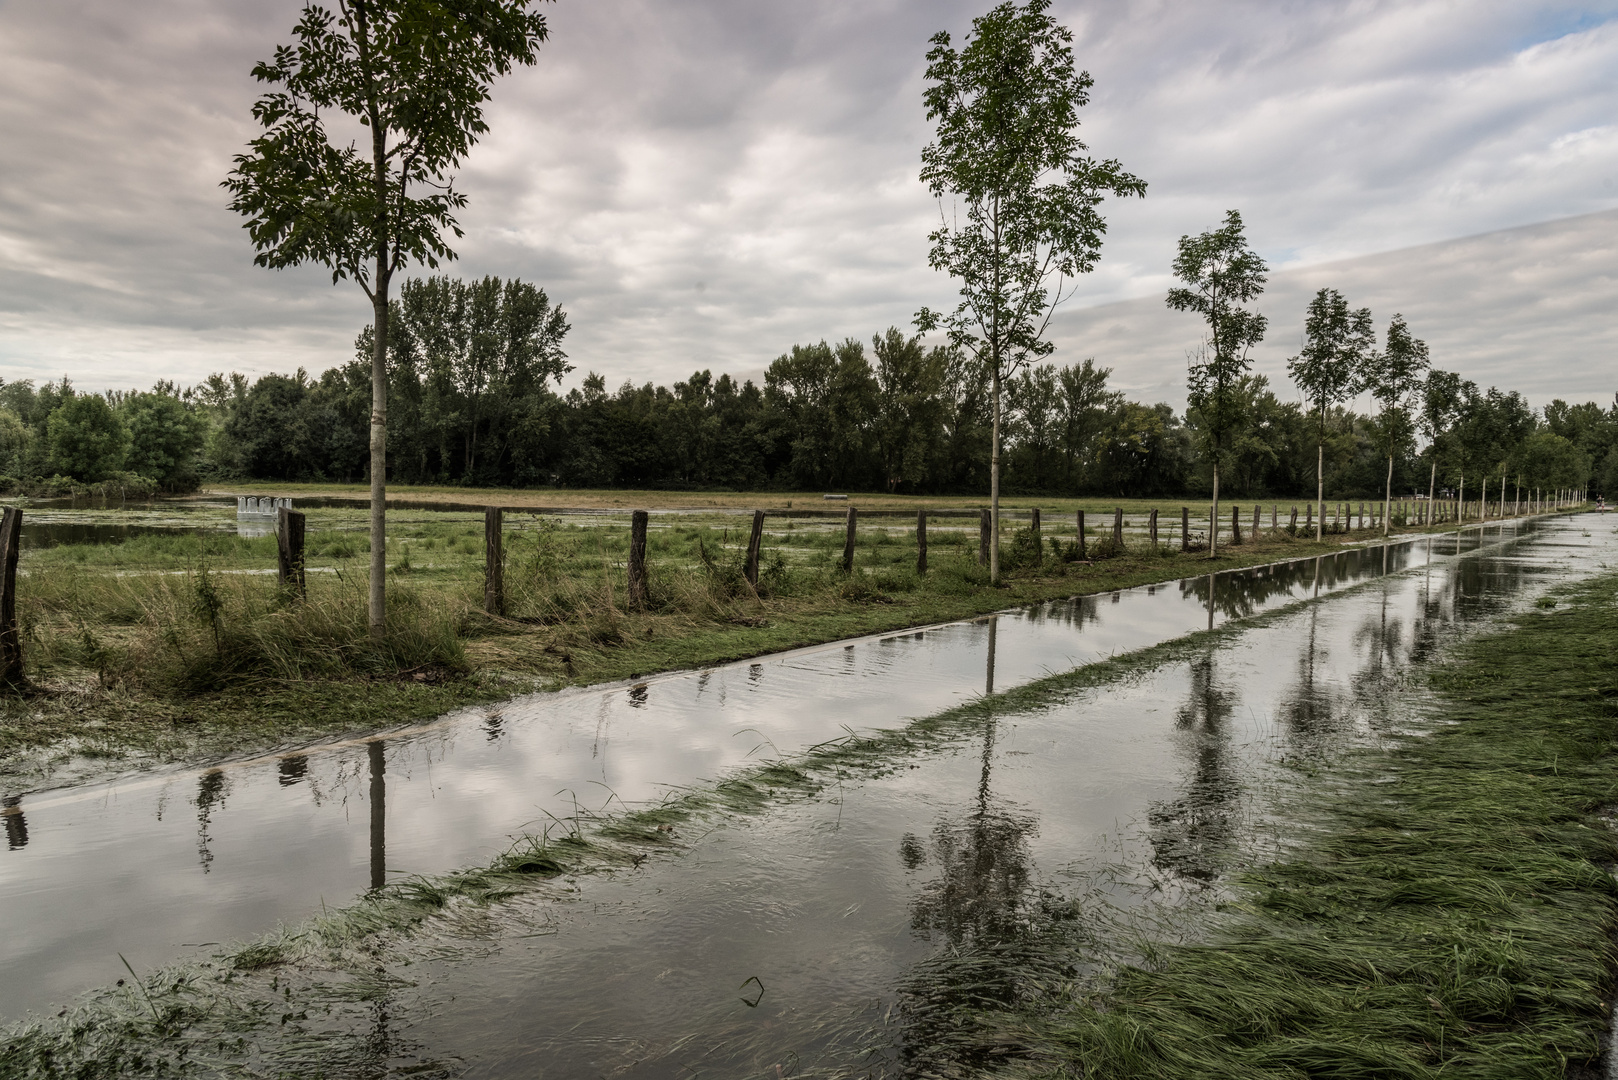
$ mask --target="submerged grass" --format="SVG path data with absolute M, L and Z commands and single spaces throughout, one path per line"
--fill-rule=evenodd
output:
M 1123 1077 L 1210 1076 L 1279 1080 L 1303 1077 L 1561 1077 L 1594 1067 L 1609 1020 L 1618 927 L 1617 837 L 1603 817 L 1618 801 L 1618 666 L 1612 646 L 1618 639 L 1618 577 L 1606 576 L 1564 591 L 1556 607 L 1524 614 L 1507 629 L 1461 646 L 1454 661 L 1433 672 L 1435 726 L 1428 734 L 1403 736 L 1350 762 L 1354 781 L 1333 791 L 1334 805 L 1316 807 L 1324 821 L 1294 856 L 1243 876 L 1210 940 L 1156 948 L 1151 962 L 1123 967 L 1099 986 L 1072 984 L 1009 1013 L 989 1004 L 956 1018 L 979 1050 L 993 1050 L 991 1071 L 1020 1075 Z

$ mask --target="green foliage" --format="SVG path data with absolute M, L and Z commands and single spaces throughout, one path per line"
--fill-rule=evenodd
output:
M 55 469 L 78 480 L 90 482 L 102 480 L 123 468 L 129 449 L 129 434 L 123 422 L 102 395 L 72 395 L 51 411 L 47 424 L 51 463 Z
M 349 0 L 340 18 L 319 6 L 307 6 L 293 32 L 298 44 L 277 46 L 273 60 L 254 65 L 253 78 L 273 88 L 254 105 L 253 116 L 265 132 L 252 141 L 223 185 L 232 194 L 231 208 L 245 216 L 259 265 L 277 269 L 313 262 L 331 269 L 333 280 L 352 279 L 386 297 L 387 277 L 409 261 L 430 266 L 453 255 L 442 237 L 447 230 L 460 234 L 452 213 L 466 204 L 450 177 L 487 127 L 482 115 L 490 82 L 516 64 L 531 65 L 548 32 L 544 16 L 527 10 L 529 0 L 470 0 L 454 5 L 419 4 L 404 0 Z M 362 149 L 345 134 L 328 135 L 326 119 L 339 114 L 367 126 L 370 145 Z
M 1316 417 L 1322 442 L 1330 410 L 1360 390 L 1371 386 L 1374 379 L 1375 332 L 1369 307 L 1349 311 L 1346 299 L 1335 289 L 1321 288 L 1308 304 L 1304 326 L 1304 343 L 1299 355 L 1288 359 L 1288 373 L 1305 397 Z
M 131 438 L 127 464 L 131 471 L 149 478 L 165 489 L 171 491 L 189 490 L 195 486 L 197 477 L 196 460 L 206 441 L 208 426 L 206 419 L 173 394 L 155 393 L 130 394 L 122 403 L 121 410 Z
M 936 139 L 923 150 L 921 178 L 938 201 L 955 200 L 965 215 L 943 214 L 944 222 L 930 236 L 929 264 L 961 281 L 961 302 L 953 312 L 938 316 L 924 308 L 917 323 L 923 329 L 944 325 L 953 345 L 980 359 L 996 378 L 1049 354 L 1055 347 L 1043 338 L 1053 307 L 1064 299 L 1062 284 L 1090 271 L 1099 258 L 1105 223 L 1098 210 L 1105 196 L 1144 196 L 1146 184 L 1112 160 L 1094 161 L 1076 134 L 1079 109 L 1088 103 L 1093 78 L 1075 68 L 1071 32 L 1048 15 L 1049 0 L 1030 0 L 1025 6 L 1004 2 L 976 20 L 960 52 L 944 31 L 931 38 L 924 96 L 928 119 L 937 122 Z
M 1172 269 L 1183 285 L 1170 289 L 1166 303 L 1171 309 L 1201 314 L 1209 330 L 1190 365 L 1187 401 L 1203 417 L 1204 448 L 1217 473 L 1235 433 L 1246 420 L 1240 380 L 1250 366 L 1249 351 L 1262 340 L 1268 323 L 1265 317 L 1244 307 L 1262 293 L 1267 269 L 1262 259 L 1248 247 L 1240 212 L 1228 210 L 1222 226 L 1194 237 L 1181 236 Z

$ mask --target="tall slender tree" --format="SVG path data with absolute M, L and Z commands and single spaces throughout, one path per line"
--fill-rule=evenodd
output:
M 1411 438 L 1413 428 L 1410 406 L 1423 385 L 1430 366 L 1428 348 L 1424 342 L 1412 336 L 1402 315 L 1396 313 L 1389 325 L 1384 351 L 1373 354 L 1365 383 L 1380 406 L 1379 426 L 1387 448 L 1387 470 L 1382 532 L 1387 536 L 1391 527 L 1391 486 L 1395 455 Z
M 1072 295 L 1076 276 L 1090 272 L 1098 258 L 1106 225 L 1098 209 L 1106 194 L 1143 196 L 1146 185 L 1112 160 L 1095 161 L 1076 135 L 1078 109 L 1087 104 L 1093 79 L 1075 68 L 1070 31 L 1048 15 L 1049 0 L 1030 0 L 1024 5 L 1004 2 L 976 20 L 959 52 L 945 31 L 931 38 L 924 97 L 928 119 L 937 122 L 936 140 L 923 149 L 921 178 L 939 203 L 940 225 L 930 235 L 929 264 L 961 281 L 959 306 L 948 314 L 921 309 L 915 323 L 922 332 L 944 326 L 952 344 L 988 370 L 991 398 L 991 580 L 999 580 L 999 501 L 1003 380 L 1055 350 L 1045 336 L 1054 309 Z
M 482 114 L 492 80 L 518 64 L 531 65 L 548 33 L 545 16 L 530 9 L 531 0 L 338 0 L 338 12 L 309 3 L 292 33 L 297 44 L 277 46 L 272 60 L 255 65 L 252 77 L 273 88 L 253 106 L 253 115 L 263 129 L 224 182 L 234 210 L 243 214 L 261 266 L 277 269 L 308 263 L 324 265 L 338 280 L 355 280 L 372 304 L 374 333 L 370 434 L 371 546 L 369 621 L 373 637 L 385 631 L 385 531 L 388 303 L 392 277 L 410 262 L 432 267 L 454 255 L 443 234 L 462 235 L 452 213 L 467 202 L 450 177 L 487 127 Z M 369 146 L 364 150 L 326 127 L 335 113 L 367 129 Z
M 1354 394 L 1365 384 L 1375 347 L 1375 333 L 1369 308 L 1350 311 L 1344 297 L 1336 290 L 1321 288 L 1306 309 L 1303 349 L 1288 361 L 1288 373 L 1304 395 L 1317 419 L 1317 489 L 1316 540 L 1323 538 L 1324 512 L 1324 441 L 1330 410 Z
M 1169 308 L 1203 315 L 1209 330 L 1200 348 L 1192 354 L 1188 382 L 1188 405 L 1201 413 L 1207 448 L 1213 469 L 1212 514 L 1209 542 L 1210 557 L 1217 553 L 1220 462 L 1243 419 L 1245 397 L 1241 391 L 1241 378 L 1251 367 L 1250 350 L 1263 339 L 1267 324 L 1266 317 L 1244 307 L 1262 294 L 1268 267 L 1248 245 L 1240 212 L 1233 210 L 1227 212 L 1222 226 L 1193 237 L 1182 235 L 1172 271 L 1185 285 L 1171 289 L 1166 298 Z

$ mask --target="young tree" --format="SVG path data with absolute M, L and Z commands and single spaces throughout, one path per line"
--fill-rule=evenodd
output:
M 1004 379 L 1055 350 L 1044 336 L 1055 308 L 1072 295 L 1075 277 L 1091 270 L 1098 259 L 1106 222 L 1097 210 L 1106 194 L 1144 196 L 1145 184 L 1112 160 L 1096 162 L 1076 135 L 1078 109 L 1087 103 L 1092 78 L 1074 67 L 1070 32 L 1048 15 L 1049 0 L 1029 0 L 1025 6 L 1004 2 L 976 20 L 959 53 L 944 31 L 931 38 L 924 96 L 928 119 L 937 121 L 937 138 L 923 150 L 921 177 L 940 204 L 940 225 L 930 236 L 929 265 L 960 280 L 961 303 L 950 313 L 919 312 L 915 322 L 921 332 L 944 326 L 951 344 L 983 366 L 989 375 L 991 411 L 991 581 L 999 578 L 998 520 L 1002 413 L 1001 390 Z
M 440 258 L 454 258 L 442 234 L 462 235 L 452 213 L 467 201 L 449 176 L 487 129 L 482 112 L 493 79 L 516 64 L 531 65 L 548 32 L 544 16 L 529 9 L 529 0 L 338 0 L 338 14 L 309 3 L 293 32 L 298 44 L 277 46 L 273 60 L 255 65 L 253 77 L 275 88 L 256 103 L 252 114 L 264 129 L 224 182 L 258 252 L 254 263 L 276 269 L 314 262 L 331 270 L 333 280 L 354 279 L 372 304 L 374 333 L 370 453 L 371 519 L 370 629 L 375 637 L 384 633 L 387 340 L 391 277 L 411 261 L 435 268 Z M 335 112 L 368 129 L 367 151 L 328 132 L 325 121 Z
M 1220 459 L 1243 419 L 1242 377 L 1250 367 L 1249 351 L 1264 337 L 1267 318 L 1244 307 L 1262 293 L 1267 266 L 1248 246 L 1240 213 L 1233 209 L 1226 214 L 1223 226 L 1194 237 L 1182 235 L 1172 269 L 1185 286 L 1170 289 L 1165 302 L 1171 309 L 1199 313 L 1208 323 L 1208 335 L 1190 362 L 1188 406 L 1200 412 L 1213 471 L 1212 526 L 1210 530 L 1210 558 L 1217 552 Z
M 1345 299 L 1336 289 L 1323 289 L 1312 299 L 1306 311 L 1304 342 L 1301 354 L 1288 360 L 1288 374 L 1303 393 L 1317 419 L 1317 491 L 1316 540 L 1323 536 L 1324 512 L 1324 440 L 1330 409 L 1357 392 L 1363 383 L 1375 348 L 1375 335 L 1370 309 L 1362 308 L 1350 312 Z
M 1365 384 L 1377 400 L 1381 410 L 1379 425 L 1387 442 L 1387 473 L 1383 519 L 1384 536 L 1390 532 L 1391 492 L 1394 458 L 1399 448 L 1410 441 L 1413 426 L 1410 414 L 1411 400 L 1423 386 L 1430 367 L 1428 348 L 1424 342 L 1412 336 L 1402 315 L 1396 313 L 1389 325 L 1384 352 L 1372 356 Z

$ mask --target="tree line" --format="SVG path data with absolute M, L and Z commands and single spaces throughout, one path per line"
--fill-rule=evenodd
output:
M 845 491 L 981 495 L 988 487 L 992 410 L 988 371 L 960 349 L 892 328 L 869 338 L 795 345 L 768 364 L 761 384 L 703 370 L 669 386 L 627 381 L 614 388 L 596 371 L 565 393 L 567 316 L 539 286 L 491 278 L 471 282 L 440 276 L 407 281 L 391 305 L 387 371 L 390 481 L 498 487 L 647 488 L 670 490 Z M 1222 491 L 1240 499 L 1315 496 L 1318 467 L 1330 497 L 1367 498 L 1383 494 L 1390 453 L 1396 493 L 1522 482 L 1525 487 L 1586 487 L 1618 496 L 1618 405 L 1552 403 L 1537 411 L 1517 392 L 1481 387 L 1450 372 L 1432 369 L 1419 382 L 1408 417 L 1357 412 L 1336 392 L 1282 401 L 1265 376 L 1242 371 L 1186 410 L 1132 401 L 1111 386 L 1111 370 L 1088 361 L 1033 364 L 1004 381 L 1003 491 L 1024 495 L 1209 496 L 1217 463 Z M 61 477 L 84 483 L 120 479 L 173 492 L 230 480 L 363 482 L 368 479 L 372 333 L 366 328 L 352 361 L 320 374 L 216 374 L 190 388 L 163 381 L 147 392 L 79 393 L 70 382 L 0 382 L 0 472 L 13 490 Z M 1325 289 L 1306 313 L 1305 351 L 1319 367 L 1346 322 L 1352 340 L 1357 312 L 1341 313 L 1342 297 Z M 1351 370 L 1332 376 L 1348 386 L 1371 361 L 1361 343 L 1342 352 Z M 1312 379 L 1301 361 L 1293 365 L 1300 387 Z M 1391 329 L 1394 352 L 1407 330 Z

